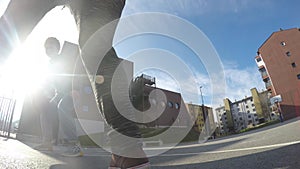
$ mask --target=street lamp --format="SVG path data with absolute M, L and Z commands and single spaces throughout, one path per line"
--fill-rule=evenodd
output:
M 202 107 L 201 105 L 202 109 L 203 117 L 205 128 L 206 135 L 209 135 L 209 130 L 211 129 L 208 128 L 209 126 L 206 121 L 207 117 L 204 105 L 204 101 L 203 97 L 202 90 L 201 90 L 203 86 L 200 86 L 200 91 L 202 103 Z
M 200 86 L 200 91 L 202 103 L 202 105 L 204 105 L 204 101 L 203 97 L 202 90 L 201 90 L 203 86 Z

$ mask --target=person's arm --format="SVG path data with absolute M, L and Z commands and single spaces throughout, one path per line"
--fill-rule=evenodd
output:
M 33 29 L 48 11 L 55 7 L 54 0 L 11 0 L 5 12 L 0 19 L 0 63 L 6 60 L 7 58 L 18 44 L 23 42 L 31 32 Z

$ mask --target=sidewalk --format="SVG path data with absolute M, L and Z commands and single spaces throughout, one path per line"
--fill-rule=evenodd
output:
M 0 136 L 0 148 L 1 152 L 0 157 L 0 168 L 11 169 L 72 169 L 107 169 L 110 161 L 110 153 L 107 152 L 99 148 L 83 148 L 84 153 L 84 157 L 64 157 L 59 154 L 64 151 L 64 147 L 60 146 L 55 146 L 53 152 L 40 152 L 30 147 L 35 145 L 27 145 L 17 140 L 1 138 Z

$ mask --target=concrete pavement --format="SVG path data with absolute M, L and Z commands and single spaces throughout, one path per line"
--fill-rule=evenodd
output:
M 239 168 L 248 169 L 300 169 L 300 122 L 298 118 L 294 120 L 279 124 L 259 130 L 215 140 L 202 144 L 182 144 L 158 156 L 151 157 L 150 160 L 154 169 L 166 169 L 170 168 L 175 169 L 188 169 L 192 168 L 197 169 L 205 168 L 218 169 L 241 169 Z M 85 156 L 76 158 L 64 157 L 59 154 L 63 151 L 62 147 L 55 147 L 55 152 L 40 152 L 33 149 L 29 146 L 16 140 L 0 138 L 0 168 L 15 169 L 15 168 L 26 169 L 103 169 L 107 168 L 110 160 L 110 154 L 102 149 L 96 148 L 84 148 Z M 152 148 L 145 148 L 146 152 L 150 153 L 162 149 L 166 149 L 165 144 L 164 147 Z

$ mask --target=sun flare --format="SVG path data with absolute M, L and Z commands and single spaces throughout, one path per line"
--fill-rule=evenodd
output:
M 34 54 L 35 51 L 30 50 L 26 50 L 22 47 L 14 52 L 6 63 L 1 69 L 1 93 L 8 94 L 8 96 L 10 91 L 12 95 L 27 94 L 32 92 L 38 88 L 43 84 L 45 79 L 47 75 L 47 58 L 40 56 L 40 58 L 36 57 Z M 28 49 L 33 49 L 29 47 Z

